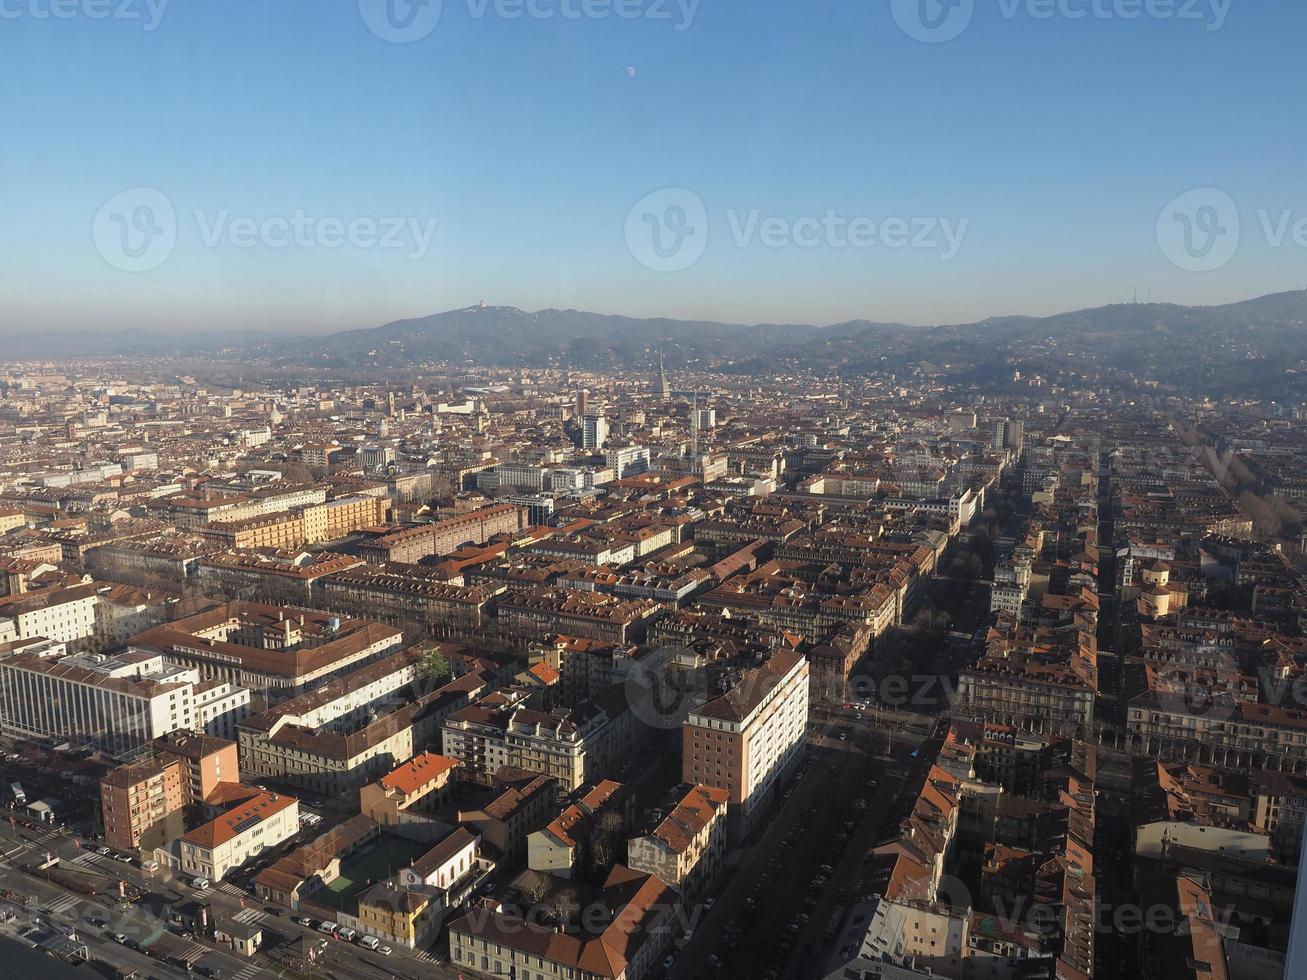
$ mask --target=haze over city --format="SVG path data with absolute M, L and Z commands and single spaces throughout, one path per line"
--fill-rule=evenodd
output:
M 3 116 L 12 135 L 0 166 L 2 329 L 240 329 L 324 333 L 480 303 L 724 321 L 833 323 L 855 318 L 914 324 L 970 322 L 1001 314 L 1047 314 L 1139 298 L 1205 306 L 1303 286 L 1302 249 L 1290 229 L 1307 211 L 1300 166 L 1306 136 L 1291 121 L 1307 8 L 1283 3 L 991 2 L 961 3 L 965 27 L 956 37 L 912 30 L 912 3 L 801 4 L 771 0 L 594 4 L 593 16 L 566 1 L 414 4 L 408 34 L 385 26 L 385 3 L 236 2 L 75 4 L 54 14 L 39 0 L 7 5 L 0 46 L 13 79 Z M 1220 269 L 1199 274 L 1177 266 L 1157 244 L 1157 218 L 1174 198 L 1197 187 L 1227 193 L 1242 220 L 1240 248 Z M 660 188 L 685 188 L 703 201 L 707 239 L 701 259 L 672 273 L 650 269 L 625 241 L 628 211 Z M 123 190 L 162 193 L 175 215 L 175 243 L 166 262 L 146 272 L 122 272 L 97 249 L 96 215 Z M 391 220 L 415 224 L 389 247 L 317 230 L 317 223 Z M 874 223 L 873 244 L 847 244 L 847 234 L 804 230 L 828 217 Z M 313 235 L 297 240 L 267 227 L 303 214 L 315 222 Z M 918 238 L 916 222 L 950 222 L 963 231 L 954 249 L 942 233 Z M 908 225 L 903 244 L 882 222 Z
M 1199 0 L 0 0 L 0 50 L 6 70 L 0 193 L 0 977 L 30 980 L 1303 980 L 1307 971 L 1307 418 L 1307 233 L 1301 3 Z

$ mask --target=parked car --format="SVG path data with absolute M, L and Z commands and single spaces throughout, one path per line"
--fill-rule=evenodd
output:
M 380 941 L 376 937 L 368 935 L 359 935 L 354 937 L 354 941 L 360 946 L 371 951 L 377 950 L 380 945 Z
M 323 921 L 316 926 L 320 932 L 331 935 L 336 935 L 340 927 L 335 922 L 327 921 Z
M 193 879 L 191 883 L 192 888 L 199 891 L 207 890 L 210 886 L 210 881 L 208 878 L 200 876 Z
M 356 940 L 358 936 L 357 932 L 351 928 L 347 927 L 340 927 L 335 934 L 336 938 L 347 942 L 351 942 Z

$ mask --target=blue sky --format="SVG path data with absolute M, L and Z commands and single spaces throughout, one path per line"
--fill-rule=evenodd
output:
M 1044 313 L 1150 295 L 1173 302 L 1216 303 L 1307 285 L 1306 193 L 1303 117 L 1307 4 L 1282 0 L 1150 0 L 1173 16 L 1124 16 L 1149 0 L 976 0 L 968 27 L 947 43 L 923 43 L 898 26 L 916 0 L 699 0 L 691 15 L 674 0 L 590 0 L 606 17 L 563 17 L 583 0 L 534 0 L 549 17 L 508 17 L 514 0 L 444 0 L 438 24 L 422 39 L 392 44 L 370 29 L 357 0 L 171 0 L 152 31 L 150 0 L 67 0 L 72 17 L 49 17 L 51 0 L 0 0 L 0 61 L 7 71 L 0 176 L 0 331 L 114 327 L 333 331 L 478 303 L 769 322 L 835 322 L 856 317 L 922 323 L 966 321 L 1003 313 Z M 1211 215 L 1239 220 L 1238 247 L 1207 271 L 1190 271 L 1159 243 L 1159 217 L 1178 194 L 1209 187 L 1225 195 Z M 636 234 L 676 230 L 664 203 L 701 202 L 689 215 L 700 248 L 664 272 Z M 142 188 L 171 205 L 170 238 L 131 272 L 114 243 L 162 226 L 138 208 Z M 680 189 L 632 217 L 632 205 L 663 188 Z M 97 4 L 139 17 L 98 19 Z M 853 221 L 868 234 L 853 245 L 843 231 Z

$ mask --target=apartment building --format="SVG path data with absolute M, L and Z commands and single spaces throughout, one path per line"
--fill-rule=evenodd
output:
M 255 516 L 236 521 L 214 521 L 203 527 L 200 532 L 218 547 L 226 550 L 260 548 L 283 549 L 297 549 L 306 543 L 305 527 L 302 514 L 284 512 Z
M 655 875 L 676 888 L 684 896 L 704 895 L 723 868 L 727 849 L 727 814 L 729 795 L 725 789 L 697 785 L 682 789 L 675 803 L 649 830 L 627 840 L 627 864 L 635 870 Z M 656 809 L 655 817 L 664 812 Z
M 481 809 L 459 811 L 458 822 L 480 836 L 484 846 L 499 856 L 501 863 L 510 867 L 522 865 L 526 860 L 528 835 L 548 823 L 553 814 L 558 795 L 556 782 L 553 778 L 506 766 L 494 774 L 493 786 L 502 791 Z
M 557 779 L 561 793 L 570 793 L 620 766 L 620 762 L 643 729 L 632 714 L 623 689 L 619 686 L 571 709 L 542 712 L 526 707 L 522 691 L 502 691 L 449 715 L 442 727 L 442 754 L 460 760 L 469 777 L 489 786 L 493 775 L 506 765 Z
M 599 593 L 581 593 L 563 589 L 544 588 L 514 594 L 500 603 L 497 616 L 503 627 L 512 632 L 533 636 L 555 633 L 616 644 L 623 644 L 642 639 L 651 623 L 662 613 L 663 607 L 651 599 L 624 599 Z
M 310 545 L 340 540 L 363 529 L 384 524 L 389 517 L 390 503 L 386 497 L 358 494 L 304 507 L 301 512 L 305 542 Z
M 104 777 L 100 783 L 104 839 L 110 846 L 120 850 L 151 849 L 159 847 L 181 835 L 185 831 L 184 814 L 187 797 L 181 763 L 173 758 L 158 756 L 137 763 L 119 767 Z
M 808 717 L 809 689 L 809 665 L 803 656 L 788 650 L 775 653 L 764 666 L 748 671 L 730 691 L 690 712 L 682 732 L 682 780 L 690 785 L 701 785 L 726 791 L 738 829 L 745 834 L 774 801 L 774 793 L 785 784 L 802 755 Z
M 193 730 L 201 726 L 196 710 L 196 690 L 201 684 L 198 670 L 167 663 L 160 654 L 134 649 L 118 656 L 23 653 L 0 659 L 0 729 L 9 737 L 85 744 L 116 753 L 127 752 L 175 730 Z M 216 701 L 209 701 L 208 723 L 222 725 L 225 713 L 242 711 L 248 703 L 248 692 L 232 688 Z
M 426 751 L 401 764 L 380 779 L 360 788 L 360 811 L 383 827 L 395 826 L 405 821 L 406 816 L 419 810 L 433 810 L 443 802 L 458 761 Z
M 326 577 L 321 584 L 321 604 L 327 608 L 393 624 L 415 623 L 452 626 L 467 630 L 477 630 L 488 622 L 498 598 L 507 592 L 506 585 L 487 583 L 469 587 L 449 584 L 444 580 L 448 574 L 430 566 L 399 564 L 382 565 L 362 565 Z
M 99 599 L 99 587 L 94 582 L 62 588 L 57 588 L 8 596 L 0 599 L 0 640 L 23 640 L 40 637 L 67 644 L 75 652 L 93 647 L 97 633 L 95 612 Z
M 317 691 L 238 725 L 241 768 L 252 776 L 281 780 L 319 795 L 355 792 L 393 769 L 397 761 L 409 760 L 436 737 L 442 722 L 485 690 L 488 680 L 478 673 L 468 673 L 435 690 L 415 696 L 409 686 L 394 687 L 395 665 L 384 662 L 361 672 L 354 682 L 361 693 L 356 696 L 347 677 L 319 697 Z M 410 660 L 400 673 L 410 673 L 419 656 Z M 354 707 L 337 715 L 332 712 L 351 702 Z M 364 694 L 370 691 L 375 697 L 369 701 Z
M 359 552 L 364 559 L 373 564 L 396 562 L 415 564 L 429 555 L 446 554 L 467 543 L 484 544 L 497 534 L 517 534 L 526 526 L 524 508 L 511 504 L 496 504 L 427 525 L 417 525 L 382 534 L 361 546 Z
M 225 680 L 254 691 L 257 707 L 277 703 L 396 650 L 402 645 L 403 633 L 397 628 L 299 608 L 235 601 L 154 628 L 133 639 L 134 646 L 163 653 L 170 662 L 197 667 L 206 679 Z
M 299 830 L 299 804 L 297 799 L 273 793 L 263 793 L 198 828 L 182 835 L 179 842 L 181 870 L 186 874 L 218 881 L 231 869 L 239 867 L 252 858 L 294 836 Z
M 449 924 L 449 955 L 454 968 L 491 975 L 525 977 L 528 973 L 536 980 L 643 980 L 655 974 L 661 957 L 675 936 L 675 893 L 658 878 L 619 865 L 611 870 L 595 902 L 604 915 L 584 917 L 580 932 L 559 933 L 555 927 L 499 911 L 475 909 Z

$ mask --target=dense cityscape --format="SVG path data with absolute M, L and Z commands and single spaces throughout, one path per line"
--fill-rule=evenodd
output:
M 1306 402 L 1214 399 L 1140 376 L 1101 384 L 1018 368 L 984 387 L 943 380 L 937 370 L 755 376 L 684 364 L 651 345 L 632 369 L 414 364 L 402 383 L 253 370 L 238 383 L 228 363 L 155 359 L 9 363 L 0 374 L 0 729 L 6 812 L 0 824 L 0 929 L 26 954 L 116 977 L 507 977 L 529 979 L 1071 980 L 1100 976 L 1249 980 L 1291 978 L 1291 924 L 1307 804 Z

